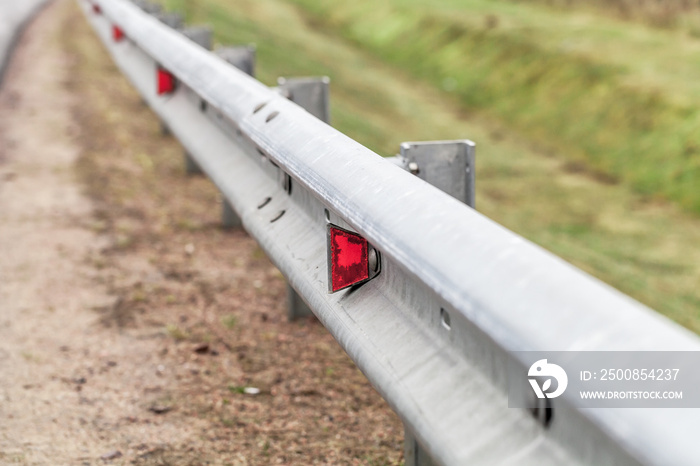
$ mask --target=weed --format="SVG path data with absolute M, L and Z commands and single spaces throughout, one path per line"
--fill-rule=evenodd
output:
M 231 314 L 226 316 L 222 317 L 221 321 L 222 323 L 227 329 L 232 330 L 237 324 L 237 317 Z
M 189 334 L 187 332 L 176 325 L 172 324 L 168 324 L 166 327 L 166 332 L 169 336 L 177 341 L 182 341 L 186 340 L 190 338 Z
M 245 392 L 245 386 L 238 386 L 230 385 L 226 388 L 232 393 L 237 394 L 244 394 Z

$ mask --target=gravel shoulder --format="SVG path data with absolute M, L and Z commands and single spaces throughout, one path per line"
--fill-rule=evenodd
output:
M 174 140 L 160 136 L 158 121 L 117 71 L 71 0 L 58 0 L 46 8 L 24 33 L 0 94 L 0 392 L 0 464 L 398 464 L 401 460 L 402 424 L 317 321 L 286 322 L 284 280 L 246 233 L 222 231 L 218 223 L 220 199 L 207 179 L 185 176 L 180 148 Z M 256 396 L 245 393 L 250 386 L 261 391 Z

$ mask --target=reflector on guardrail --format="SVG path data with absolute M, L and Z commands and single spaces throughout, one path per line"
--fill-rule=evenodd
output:
M 117 42 L 121 41 L 124 37 L 124 33 L 122 29 L 114 24 L 112 33 L 114 41 Z
M 333 293 L 354 285 L 360 284 L 372 279 L 380 272 L 379 253 L 361 236 L 332 224 L 328 224 L 328 258 L 329 292 Z
M 175 91 L 176 81 L 174 75 L 162 67 L 157 67 L 157 94 L 160 95 L 169 94 Z

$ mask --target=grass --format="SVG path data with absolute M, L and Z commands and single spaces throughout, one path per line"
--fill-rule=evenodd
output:
M 227 329 L 231 330 L 235 328 L 237 324 L 238 320 L 236 316 L 234 315 L 227 315 L 221 318 L 222 323 Z
M 686 111 L 673 102 L 673 91 L 652 97 L 615 87 L 625 75 L 623 65 L 614 65 L 614 53 L 601 50 L 599 64 L 579 51 L 560 70 L 554 45 L 544 39 L 540 50 L 527 40 L 547 36 L 546 31 L 523 27 L 517 40 L 518 24 L 535 21 L 534 9 L 520 16 L 515 13 L 532 7 L 504 2 L 449 1 L 430 3 L 431 12 L 421 14 L 427 3 L 419 0 L 376 4 L 361 0 L 353 2 L 290 0 L 201 0 L 189 21 L 210 23 L 220 44 L 256 43 L 258 47 L 258 78 L 272 86 L 279 76 L 326 74 L 331 77 L 332 121 L 335 127 L 383 155 L 395 155 L 402 141 L 470 138 L 477 142 L 477 208 L 488 216 L 695 331 L 700 331 L 700 249 L 700 220 L 675 205 L 630 188 L 651 175 L 647 192 L 655 192 L 655 183 L 683 164 L 673 151 L 659 151 L 669 162 L 660 169 L 640 155 L 643 148 L 660 142 L 681 144 L 679 133 L 665 133 L 671 120 Z M 591 140 L 592 147 L 617 146 L 620 152 L 601 150 L 594 158 L 575 140 L 585 136 L 587 129 L 604 129 Z M 651 38 L 663 33 L 628 24 L 629 30 L 612 20 L 599 26 L 634 37 L 638 29 Z M 677 196 L 693 198 L 696 184 L 691 179 L 677 185 Z M 474 25 L 458 23 L 464 18 L 467 4 L 480 6 Z M 498 8 L 497 33 L 483 29 L 491 8 Z M 562 14 L 543 9 L 544 20 L 561 18 L 563 31 L 574 20 Z M 646 123 L 652 125 L 630 149 L 620 141 L 637 134 Z M 635 151 L 633 175 L 617 174 Z M 465 90 L 479 80 L 493 82 L 473 95 Z M 620 96 L 625 107 L 604 108 L 613 96 Z M 582 113 L 570 128 L 562 122 L 572 120 L 572 109 L 580 108 Z M 169 7 L 183 11 L 183 0 L 169 0 Z M 663 116 L 645 120 L 647 112 L 658 108 Z M 616 118 L 623 123 L 616 129 L 605 125 Z M 692 120 L 686 121 L 682 130 L 692 134 Z M 640 177 L 636 182 L 617 182 L 626 176 Z M 528 84 L 522 73 L 533 80 L 528 92 L 521 87 Z M 686 89 L 700 90 L 697 83 L 687 82 Z M 661 87 L 666 72 L 654 77 Z M 421 35 L 409 35 L 420 25 Z M 451 21 L 456 25 L 454 29 L 443 29 Z M 660 49 L 650 59 L 663 57 Z M 458 12 L 449 15 L 451 4 Z M 503 71 L 492 70 L 505 63 Z
M 529 0 L 558 8 L 575 8 L 595 11 L 612 15 L 619 18 L 640 21 L 652 26 L 667 28 L 690 26 L 695 30 L 700 23 L 700 2 L 696 0 L 597 0 Z
M 167 334 L 172 338 L 177 341 L 183 341 L 189 339 L 189 334 L 184 330 L 178 326 L 174 324 L 168 324 L 165 328 Z
M 339 31 L 342 37 L 413 75 L 450 91 L 468 109 L 488 113 L 539 145 L 562 153 L 572 160 L 583 160 L 594 169 L 627 183 L 641 193 L 663 196 L 696 213 L 700 213 L 700 143 L 700 111 L 686 93 L 679 99 L 673 99 L 674 91 L 666 95 L 662 86 L 637 85 L 634 81 L 639 61 L 656 69 L 668 63 L 664 55 L 677 47 L 678 36 L 651 30 L 644 37 L 636 39 L 629 33 L 645 29 L 614 21 L 581 25 L 582 17 L 525 5 L 513 5 L 481 0 L 404 1 L 394 0 L 377 5 L 369 0 L 346 2 L 338 0 L 291 0 L 302 8 L 316 26 L 328 31 Z M 691 63 L 696 77 L 699 70 L 694 56 L 699 44 L 692 40 L 694 52 L 675 53 L 676 58 Z M 690 79 L 688 87 L 697 98 L 697 79 Z M 626 53 L 620 56 L 605 49 L 616 49 L 619 42 Z M 659 80 L 666 78 L 669 72 L 657 72 Z M 649 42 L 661 40 L 650 51 Z M 585 45 L 586 40 L 595 43 L 595 48 Z M 670 63 L 670 71 L 678 68 Z

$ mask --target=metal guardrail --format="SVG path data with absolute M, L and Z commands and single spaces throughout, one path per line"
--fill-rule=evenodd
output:
M 402 160 L 387 161 L 291 102 L 282 90 L 267 87 L 125 0 L 93 0 L 100 12 L 81 0 L 87 17 L 121 69 L 181 143 L 195 164 L 215 183 L 243 225 L 404 422 L 407 435 L 406 464 L 581 464 L 602 465 L 653 464 L 700 464 L 696 438 L 700 422 L 694 410 L 636 409 L 577 409 L 564 398 L 552 399 L 547 423 L 523 409 L 507 408 L 507 367 L 527 362 L 518 360 L 518 351 L 669 350 L 700 351 L 700 340 L 690 332 L 509 231 L 399 166 L 418 172 L 416 159 L 426 151 L 406 144 Z M 381 254 L 381 274 L 362 286 L 328 294 L 326 240 L 328 222 L 359 233 Z M 158 66 L 172 74 L 178 83 L 174 93 L 158 96 L 154 80 Z M 454 187 L 457 196 L 473 203 L 473 184 Z M 124 32 L 125 40 L 113 41 L 115 24 Z M 460 149 L 473 158 L 473 147 L 467 144 Z

